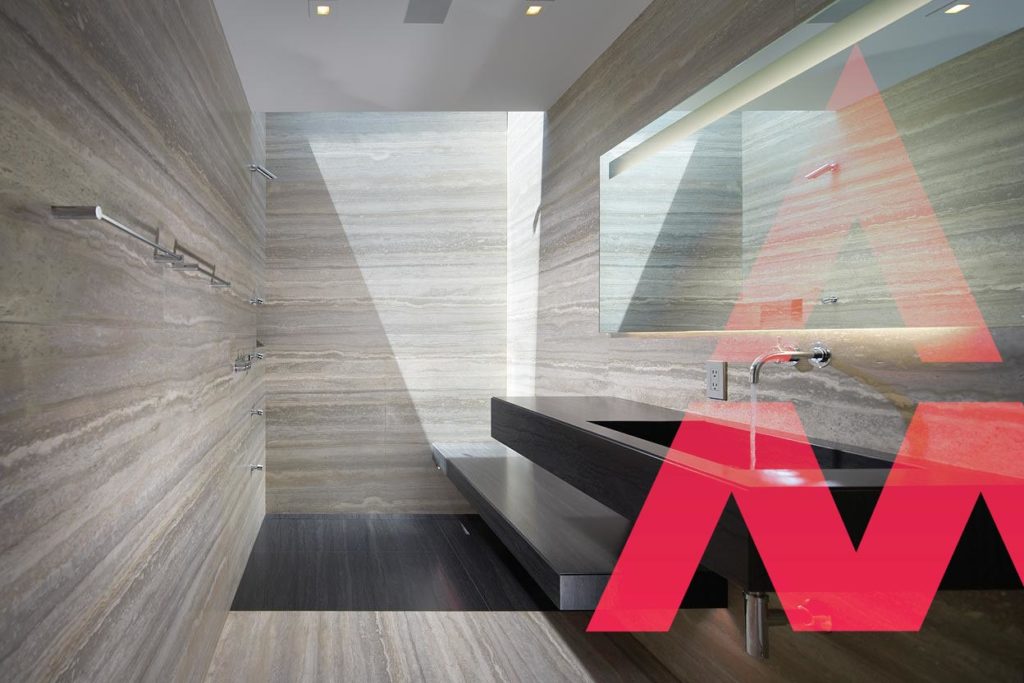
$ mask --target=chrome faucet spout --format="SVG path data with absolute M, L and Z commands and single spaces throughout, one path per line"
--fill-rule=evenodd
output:
M 788 363 L 794 366 L 800 360 L 806 359 L 815 367 L 821 368 L 830 364 L 832 354 L 830 349 L 821 342 L 815 342 L 810 351 L 801 351 L 797 349 L 778 349 L 767 352 L 757 357 L 751 364 L 749 373 L 751 384 L 759 384 L 761 371 L 764 365 L 770 362 L 779 363 Z

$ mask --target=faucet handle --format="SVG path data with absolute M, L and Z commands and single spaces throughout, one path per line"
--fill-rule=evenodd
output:
M 820 369 L 829 365 L 831 361 L 831 357 L 832 353 L 829 347 L 820 341 L 815 341 L 812 346 L 811 351 L 812 354 L 809 361 L 813 366 Z
M 780 353 L 792 353 L 799 352 L 800 348 L 796 344 L 784 343 L 781 337 L 777 337 L 776 351 Z M 792 359 L 782 361 L 777 362 L 795 367 L 798 363 L 798 359 Z
M 797 351 L 800 349 L 796 344 L 784 342 L 780 335 L 777 340 L 776 348 L 781 351 Z

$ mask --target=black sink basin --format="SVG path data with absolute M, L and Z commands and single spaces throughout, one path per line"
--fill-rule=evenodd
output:
M 681 421 L 590 421 L 590 423 L 667 447 L 671 446 L 678 430 Z
M 681 421 L 675 421 L 590 421 L 590 423 L 666 447 L 671 447 Z M 847 470 L 854 469 L 889 470 L 892 464 L 889 460 L 850 452 L 843 449 L 812 443 L 811 446 L 820 467 L 824 470 Z

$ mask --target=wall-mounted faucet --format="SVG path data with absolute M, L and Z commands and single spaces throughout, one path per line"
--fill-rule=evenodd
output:
M 799 360 L 806 359 L 815 367 L 822 368 L 830 365 L 832 354 L 831 350 L 822 342 L 815 342 L 810 351 L 800 351 L 797 347 L 785 348 L 780 344 L 778 348 L 758 356 L 750 366 L 750 380 L 752 384 L 758 384 L 763 366 L 768 362 L 785 363 L 795 366 Z

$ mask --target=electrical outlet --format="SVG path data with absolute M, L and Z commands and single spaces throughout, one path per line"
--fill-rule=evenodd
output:
M 727 365 L 726 361 L 718 361 L 712 360 L 706 362 L 706 397 L 719 400 L 727 400 L 727 386 L 728 382 Z

